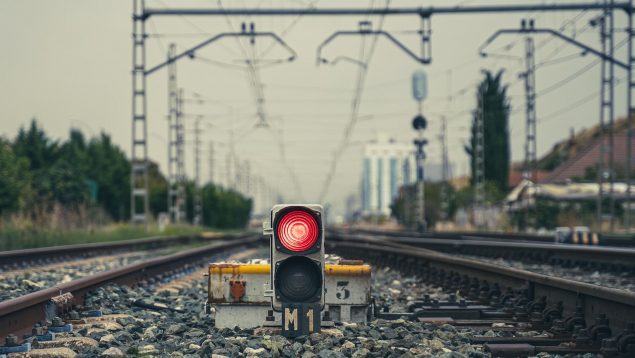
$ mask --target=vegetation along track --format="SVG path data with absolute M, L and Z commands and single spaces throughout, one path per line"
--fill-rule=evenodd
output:
M 422 278 L 427 282 L 459 296 L 458 300 L 453 299 L 448 302 L 436 302 L 421 298 L 409 306 L 409 312 L 395 313 L 378 312 L 377 317 L 392 319 L 405 316 L 413 320 L 442 322 L 454 324 L 487 324 L 506 323 L 512 326 L 522 322 L 531 325 L 533 329 L 549 331 L 548 335 L 541 337 L 474 337 L 473 343 L 484 343 L 494 356 L 520 356 L 543 351 L 556 353 L 583 352 L 618 351 L 634 354 L 635 340 L 635 293 L 560 278 L 450 255 L 422 248 L 396 243 L 373 237 L 350 236 L 340 235 L 330 235 L 327 247 L 344 257 L 352 259 L 363 259 L 373 263 L 378 267 L 390 267 Z
M 115 283 L 133 286 L 162 277 L 169 277 L 192 268 L 200 263 L 206 263 L 210 255 L 241 247 L 257 244 L 260 239 L 254 235 L 229 236 L 205 246 L 173 254 L 135 263 L 112 270 L 103 272 L 32 293 L 6 301 L 0 302 L 0 336 L 5 336 L 11 333 L 21 336 L 26 333 L 30 333 L 33 326 L 39 321 L 50 320 L 57 314 L 61 315 L 69 311 L 73 306 L 82 304 L 86 293 L 109 283 Z

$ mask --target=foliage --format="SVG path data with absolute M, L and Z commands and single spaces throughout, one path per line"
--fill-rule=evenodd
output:
M 489 71 L 485 71 L 485 77 L 478 87 L 477 94 L 477 108 L 473 114 L 470 144 L 464 148 L 471 159 L 472 183 L 474 185 L 476 165 L 475 149 L 476 145 L 476 121 L 482 110 L 483 116 L 484 146 L 484 180 L 495 184 L 499 190 L 503 192 L 507 191 L 510 160 L 510 151 L 508 123 L 510 107 L 507 91 L 507 87 L 502 85 L 502 78 L 503 70 L 494 75 Z
M 456 210 L 456 201 L 454 198 L 454 191 L 451 185 L 442 182 L 430 183 L 426 182 L 424 187 L 425 205 L 425 216 L 428 227 L 432 228 L 435 224 L 441 220 L 442 214 L 442 205 L 441 194 L 444 185 L 448 194 L 449 200 L 448 217 L 452 217 Z M 416 184 L 401 187 L 400 196 L 391 203 L 391 215 L 396 218 L 399 223 L 404 226 L 412 229 L 416 228 L 416 219 L 414 214 L 416 206 Z
M 129 216 L 130 186 L 130 164 L 124 153 L 120 148 L 113 144 L 109 135 L 101 133 L 99 137 L 92 139 L 88 145 L 86 152 L 91 164 L 86 169 L 87 177 L 95 181 L 98 187 L 97 192 L 97 201 L 115 221 L 121 221 L 126 220 Z
M 89 225 L 102 224 L 112 220 L 117 221 L 128 220 L 130 213 L 130 162 L 123 151 L 113 143 L 109 135 L 102 133 L 96 137 L 87 140 L 80 131 L 72 129 L 66 141 L 52 141 L 34 119 L 27 128 L 21 128 L 12 143 L 0 138 L 0 215 L 4 216 L 0 224 L 0 231 L 8 226 L 28 231 L 35 227 L 43 232 L 49 229 L 80 229 Z M 241 228 L 246 225 L 251 209 L 251 201 L 232 191 L 225 191 L 210 184 L 204 188 L 206 217 L 205 225 L 223 228 Z M 150 161 L 148 169 L 149 199 L 149 210 L 154 217 L 163 212 L 167 212 L 167 201 L 168 183 L 156 163 Z M 187 182 L 187 211 L 190 222 L 193 215 L 193 183 Z
M 20 223 L 12 222 L 5 222 L 4 226 L 0 226 L 0 250 L 9 250 L 42 247 L 73 244 L 116 241 L 149 237 L 154 236 L 169 236 L 195 234 L 201 232 L 203 228 L 190 226 L 171 226 L 161 233 L 157 227 L 153 226 L 147 232 L 143 226 L 134 226 L 118 224 L 105 226 L 98 229 L 75 229 L 71 230 L 49 229 L 43 229 L 35 227 L 24 228 Z
M 531 226 L 538 228 L 550 229 L 554 229 L 559 226 L 573 226 L 588 225 L 595 222 L 595 218 L 597 207 L 597 202 L 595 199 L 572 202 L 560 202 L 547 198 L 539 197 L 535 206 L 525 210 L 516 211 L 512 213 L 510 219 L 513 226 L 520 228 Z M 620 204 L 616 203 L 614 208 L 614 212 L 617 218 L 623 217 L 624 211 Z M 608 207 L 609 202 L 608 198 L 603 202 L 603 206 Z
M 506 193 L 505 191 L 501 191 L 498 186 L 494 183 L 489 181 L 484 183 L 484 198 L 486 204 L 491 204 L 499 202 L 505 197 Z M 455 196 L 454 204 L 458 207 L 466 208 L 472 206 L 475 194 L 475 190 L 473 186 L 468 186 L 458 191 Z
M 28 170 L 29 162 L 24 158 L 16 156 L 12 148 L 8 142 L 0 138 L 0 214 L 7 212 L 16 211 L 22 208 L 24 204 L 24 197 L 28 188 L 29 175 Z
M 226 190 L 209 182 L 202 188 L 203 208 L 203 225 L 218 228 L 241 228 L 246 226 L 249 220 L 252 205 L 252 201 L 231 190 Z

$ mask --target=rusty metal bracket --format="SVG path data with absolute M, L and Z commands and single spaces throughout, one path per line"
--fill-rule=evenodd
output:
M 230 293 L 233 299 L 238 302 L 241 301 L 242 297 L 245 295 L 245 291 L 246 281 L 231 281 L 229 282 L 230 286 Z

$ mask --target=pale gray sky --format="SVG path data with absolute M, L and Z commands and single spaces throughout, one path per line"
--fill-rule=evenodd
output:
M 1 0 L 0 5 L 0 135 L 11 137 L 34 116 L 54 138 L 66 137 L 71 126 L 93 135 L 104 129 L 129 153 L 131 120 L 131 1 L 99 0 Z M 234 117 L 212 120 L 203 137 L 206 162 L 208 140 L 229 143 L 229 130 L 234 129 L 237 155 L 251 161 L 252 169 L 292 200 L 317 201 L 335 150 L 349 121 L 358 67 L 350 63 L 315 66 L 316 47 L 336 30 L 357 30 L 358 17 L 324 18 L 304 17 L 283 38 L 299 54 L 296 61 L 261 70 L 266 110 L 273 130 L 254 129 L 256 108 L 246 73 L 187 58 L 178 64 L 179 83 L 190 97 L 194 92 L 234 107 Z M 363 144 L 379 131 L 408 142 L 414 137 L 410 123 L 417 107 L 411 98 L 410 74 L 421 67 L 429 74 L 429 97 L 423 108 L 430 122 L 428 162 L 438 162 L 441 154 L 439 142 L 440 114 L 448 116 L 450 155 L 456 170 L 455 175 L 468 173 L 467 158 L 462 148 L 469 135 L 470 111 L 475 105 L 475 85 L 481 75 L 479 70 L 504 68 L 514 112 L 510 120 L 512 132 L 512 154 L 515 161 L 523 157 L 524 133 L 523 86 L 518 77 L 523 62 L 501 58 L 480 59 L 476 49 L 498 28 L 518 28 L 521 17 L 534 16 L 538 26 L 557 28 L 570 19 L 576 20 L 564 31 L 591 45 L 598 47 L 598 30 L 587 26 L 597 12 L 479 15 L 442 15 L 432 17 L 433 64 L 420 66 L 388 42 L 380 39 L 370 65 L 359 113 L 361 117 L 354 128 L 349 147 L 341 159 L 325 200 L 341 210 L 346 196 L 359 191 Z M 564 85 L 538 98 L 538 153 L 545 153 L 555 142 L 567 136 L 571 127 L 578 129 L 596 124 L 599 110 L 599 66 L 595 66 Z M 168 43 L 175 42 L 182 51 L 216 33 L 239 28 L 242 21 L 254 21 L 257 30 L 282 33 L 296 18 L 268 18 L 179 17 L 150 19 L 146 31 L 155 36 L 148 40 L 148 65 L 165 60 Z M 148 78 L 150 157 L 165 170 L 166 156 L 167 73 L 161 70 Z M 543 67 L 537 71 L 537 93 L 577 73 L 596 59 L 586 56 Z M 199 57 L 229 63 L 239 61 L 250 44 L 228 39 L 201 50 Z M 419 39 L 409 31 L 418 30 L 419 20 L 416 16 L 386 18 L 383 28 L 416 50 Z M 538 35 L 536 63 L 566 57 L 580 51 Z M 334 41 L 323 53 L 329 58 L 340 56 L 358 57 L 364 40 L 354 37 Z M 221 3 L 226 9 L 248 6 L 300 7 L 309 1 L 225 1 Z M 296 195 L 272 133 L 282 133 L 287 159 L 301 183 L 303 196 Z M 390 6 L 470 5 L 508 3 L 512 1 L 393 1 Z M 512 42 L 507 54 L 523 56 L 523 39 L 519 36 L 504 36 L 490 48 L 500 50 Z M 228 114 L 228 106 L 186 104 L 185 113 Z M 367 1 L 323 1 L 316 2 L 318 7 L 369 6 Z M 618 117 L 625 113 L 625 88 L 622 81 L 616 88 Z M 183 2 L 147 0 L 148 7 L 172 7 Z M 218 7 L 219 1 L 190 1 L 184 5 Z M 187 151 L 187 172 L 193 174 L 193 155 L 191 143 Z M 217 163 L 224 164 L 226 147 L 217 146 Z M 279 47 L 267 54 L 270 59 L 286 55 Z M 616 16 L 617 26 L 623 28 L 626 17 L 619 11 Z M 255 44 L 258 53 L 270 45 L 263 41 Z M 188 122 L 187 140 L 191 142 L 193 122 Z M 621 29 L 615 43 L 620 44 L 625 35 Z M 616 78 L 624 78 L 624 72 L 616 68 Z M 514 3 L 540 3 L 545 1 L 525 0 Z M 616 54 L 624 59 L 625 45 Z M 376 0 L 375 7 L 383 7 L 386 3 Z M 451 92 L 455 94 L 453 102 L 446 101 Z M 205 179 L 209 170 L 204 162 Z M 365 52 L 372 41 L 367 38 Z

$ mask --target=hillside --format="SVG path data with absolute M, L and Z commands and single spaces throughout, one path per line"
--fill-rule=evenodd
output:
M 575 156 L 579 151 L 584 149 L 592 140 L 596 139 L 600 136 L 599 125 L 599 124 L 574 134 L 568 138 L 555 144 L 550 152 L 538 160 L 538 167 L 540 170 L 551 171 L 559 165 L 569 159 Z M 627 123 L 625 118 L 616 120 L 614 133 L 618 133 L 626 131 L 626 127 Z

